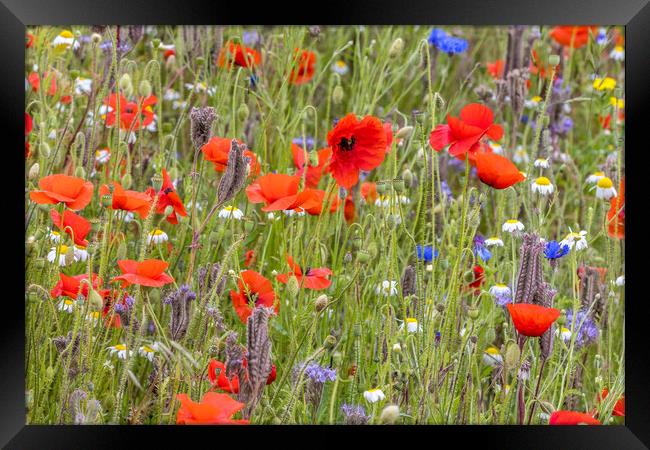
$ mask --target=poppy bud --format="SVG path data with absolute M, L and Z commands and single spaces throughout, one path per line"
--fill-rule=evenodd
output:
M 160 39 L 156 38 L 155 37 L 152 41 L 152 46 L 154 49 L 158 49 L 161 43 Z
M 388 55 L 392 58 L 400 55 L 403 50 L 404 46 L 404 42 L 402 38 L 398 36 L 393 42 L 389 50 Z
M 249 116 L 250 112 L 248 107 L 245 103 L 241 103 L 237 111 L 238 117 L 240 120 L 245 121 Z
M 413 184 L 413 180 L 414 180 L 412 172 L 407 168 L 402 173 L 402 179 L 406 186 L 412 186 Z
M 309 160 L 310 166 L 315 167 L 317 167 L 319 164 L 319 159 L 318 154 L 316 151 L 313 151 L 309 152 Z
M 336 104 L 340 104 L 342 101 L 344 97 L 344 93 L 343 88 L 339 85 L 337 85 L 334 89 L 332 93 L 332 101 Z
M 105 207 L 110 207 L 112 204 L 112 195 L 110 194 L 106 194 L 101 196 L 101 204 Z
M 405 184 L 403 179 L 399 179 L 397 178 L 392 181 L 393 188 L 396 192 L 400 193 L 404 191 L 405 187 Z
M 46 369 L 45 374 L 45 382 L 48 383 L 53 379 L 55 372 L 54 368 L 52 366 L 48 366 Z
M 98 311 L 102 310 L 103 306 L 103 300 L 102 298 L 97 291 L 91 288 L 89 291 L 88 296 L 88 300 L 90 308 L 94 311 Z
M 172 205 L 168 205 L 165 209 L 164 211 L 164 215 L 167 216 L 171 215 L 174 211 L 174 209 Z
M 294 298 L 297 296 L 299 289 L 299 283 L 296 277 L 294 276 L 290 276 L 287 282 L 287 290 L 290 296 Z
M 405 126 L 400 129 L 399 129 L 395 135 L 396 139 L 407 139 L 412 135 L 414 128 L 413 126 Z
M 38 162 L 36 162 L 30 167 L 28 175 L 29 179 L 31 180 L 39 178 L 40 170 L 40 166 Z
M 362 238 L 360 236 L 356 236 L 352 241 L 351 245 L 353 249 L 357 250 L 362 248 L 363 242 Z
M 358 262 L 363 264 L 367 263 L 370 259 L 370 254 L 366 251 L 362 250 L 357 253 L 357 260 Z
M 96 44 L 98 44 L 100 41 L 101 43 L 102 36 L 98 33 L 93 33 L 91 36 L 91 41 Z
M 550 65 L 554 67 L 558 65 L 560 62 L 560 56 L 556 54 L 552 54 L 548 56 L 548 60 L 549 64 Z
M 126 173 L 121 179 L 121 184 L 124 189 L 130 189 L 130 188 L 132 184 L 132 177 L 130 173 Z
M 128 73 L 124 73 L 121 77 L 119 81 L 119 88 L 123 91 L 128 91 L 132 90 L 132 83 L 130 75 Z
M 121 260 L 126 259 L 127 253 L 127 246 L 125 241 L 122 241 L 118 246 L 116 253 L 116 256 L 117 260 Z
M 323 342 L 323 347 L 330 350 L 334 348 L 337 342 L 336 337 L 332 335 L 328 335 L 325 339 L 324 344 Z
M 342 360 L 342 356 L 341 352 L 337 351 L 332 354 L 332 357 L 334 365 L 338 365 L 340 364 Z
M 477 319 L 479 315 L 479 311 L 478 308 L 474 307 L 470 307 L 469 309 L 468 307 L 468 314 L 469 318 L 473 320 Z
M 384 194 L 386 191 L 386 183 L 383 181 L 380 181 L 376 182 L 376 189 L 378 194 Z
M 80 166 L 75 169 L 74 175 L 79 178 L 85 178 L 85 169 L 81 166 Z
M 380 419 L 382 423 L 391 425 L 395 423 L 395 422 L 399 417 L 399 407 L 396 405 L 387 405 L 383 410 L 381 414 Z
M 388 226 L 389 229 L 395 229 L 399 223 L 399 215 L 391 215 L 393 214 L 386 216 L 386 222 Z
M 316 299 L 315 306 L 316 312 L 320 312 L 327 308 L 328 303 L 328 299 L 327 295 L 323 294 Z
M 152 88 L 151 83 L 147 80 L 145 79 L 140 82 L 139 87 L 139 94 L 144 97 L 148 97 L 150 96 L 152 92 Z
M 47 143 L 43 142 L 41 145 L 41 150 L 46 158 L 49 158 L 51 152 L 50 147 Z
M 511 368 L 517 366 L 521 355 L 519 347 L 513 340 L 506 346 L 505 359 L 506 366 Z
M 400 343 L 398 342 L 393 345 L 392 350 L 395 353 L 401 353 L 402 349 Z
M 155 174 L 155 175 L 151 177 L 151 179 L 152 185 L 155 191 L 158 192 L 162 189 L 163 179 L 159 174 Z
M 372 242 L 368 245 L 367 249 L 371 257 L 375 258 L 378 254 L 378 248 L 376 242 Z

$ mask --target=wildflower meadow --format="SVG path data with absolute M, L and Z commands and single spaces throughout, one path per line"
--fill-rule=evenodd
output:
M 624 198 L 625 50 L 623 27 L 570 26 L 455 26 L 103 26 L 27 27 L 25 78 L 25 353 L 27 424 L 437 424 L 604 425 L 625 423 Z

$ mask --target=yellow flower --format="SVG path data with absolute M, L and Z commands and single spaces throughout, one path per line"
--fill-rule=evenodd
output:
M 616 107 L 616 106 L 620 109 L 624 109 L 625 101 L 622 99 L 617 99 L 617 98 L 613 96 L 611 97 L 610 98 L 610 103 L 611 105 Z
M 616 80 L 610 77 L 607 77 L 603 79 L 599 78 L 596 78 L 593 83 L 593 88 L 599 91 L 607 90 L 611 90 L 615 88 L 616 86 Z

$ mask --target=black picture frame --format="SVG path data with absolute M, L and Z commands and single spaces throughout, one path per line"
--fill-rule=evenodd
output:
M 3 272 L 4 288 L 0 345 L 0 404 L 2 408 L 0 443 L 8 448 L 129 448 L 144 441 L 148 447 L 185 445 L 198 439 L 206 439 L 216 445 L 225 445 L 230 438 L 245 442 L 257 437 L 283 446 L 273 435 L 288 430 L 295 442 L 311 445 L 315 439 L 314 432 L 325 431 L 323 442 L 329 447 L 350 444 L 351 438 L 383 440 L 386 434 L 407 430 L 410 442 L 431 443 L 474 441 L 483 448 L 502 448 L 641 449 L 650 447 L 650 391 L 647 387 L 650 371 L 647 329 L 649 310 L 644 277 L 646 264 L 642 212 L 647 205 L 644 171 L 646 167 L 648 115 L 647 111 L 650 100 L 650 0 L 559 0 L 531 1 L 513 0 L 389 2 L 385 0 L 370 2 L 330 1 L 317 4 L 298 3 L 282 5 L 272 2 L 263 5 L 197 0 L 146 0 L 142 1 L 110 0 L 1 0 L 0 17 L 2 69 L 0 73 L 1 115 L 4 128 L 5 160 L 0 184 L 9 195 L 1 199 L 6 256 Z M 221 427 L 216 434 L 214 427 L 145 426 L 141 427 L 91 426 L 87 427 L 25 425 L 24 303 L 19 280 L 25 280 L 17 260 L 23 261 L 20 236 L 24 235 L 23 224 L 14 212 L 24 210 L 24 192 L 18 187 L 25 181 L 19 169 L 23 143 L 19 141 L 23 125 L 25 25 L 100 24 L 238 24 L 242 23 L 321 24 L 434 24 L 442 25 L 573 24 L 626 25 L 626 143 L 627 151 L 626 235 L 635 244 L 626 252 L 626 409 L 625 426 L 580 427 L 512 426 L 423 426 L 416 429 L 403 427 L 350 427 L 332 426 L 324 430 L 313 427 Z

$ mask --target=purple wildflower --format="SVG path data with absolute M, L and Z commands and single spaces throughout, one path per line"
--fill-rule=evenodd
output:
M 579 310 L 575 315 L 576 319 L 576 323 L 574 332 L 576 335 L 575 341 L 578 349 L 588 344 L 595 342 L 599 335 L 599 329 L 595 322 L 585 310 Z M 566 314 L 567 321 L 565 327 L 572 330 L 573 316 L 574 318 L 573 310 L 569 309 Z
M 367 416 L 364 408 L 360 405 L 348 404 L 344 403 L 341 407 L 341 409 L 345 417 L 345 425 L 362 425 L 368 423 L 368 416 Z
M 311 379 L 319 383 L 324 383 L 327 381 L 334 381 L 336 378 L 336 370 L 331 368 L 321 366 L 316 363 L 310 363 L 306 368 L 304 373 Z

